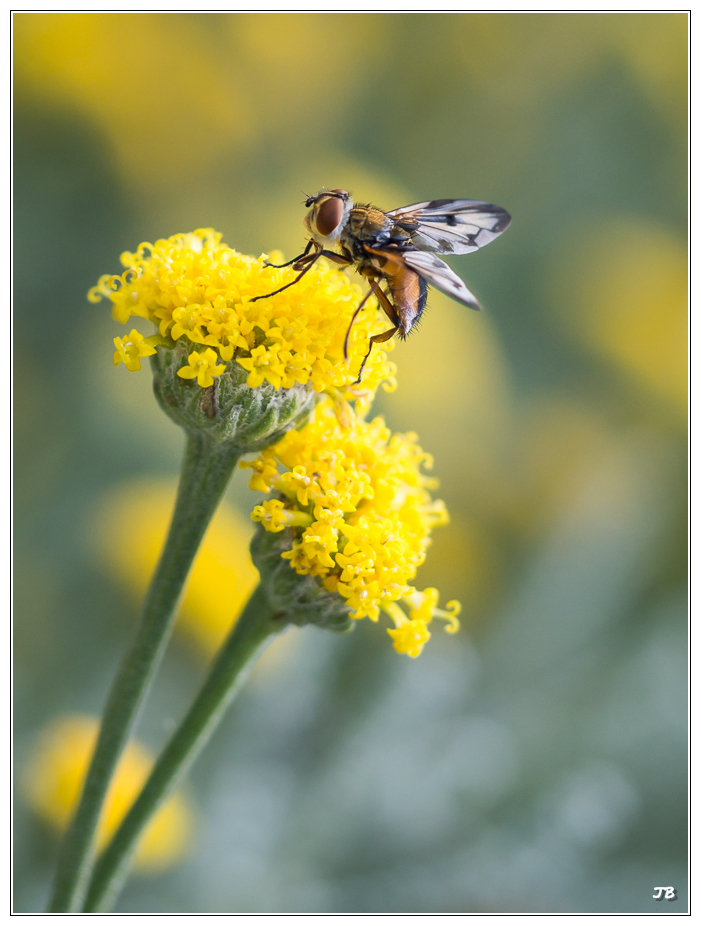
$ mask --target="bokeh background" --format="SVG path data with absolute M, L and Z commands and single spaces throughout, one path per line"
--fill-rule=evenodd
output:
M 239 251 L 297 253 L 303 241 L 303 192 L 340 186 L 387 209 L 426 198 L 467 197 L 494 201 L 514 215 L 509 232 L 482 252 L 450 261 L 487 308 L 479 317 L 433 291 L 422 330 L 394 351 L 400 388 L 375 405 L 394 430 L 415 430 L 434 459 L 452 524 L 439 530 L 417 583 L 463 601 L 463 631 L 454 638 L 437 632 L 417 661 L 396 655 L 383 628 L 364 622 L 343 638 L 312 628 L 288 631 L 264 656 L 179 798 L 188 808 L 168 863 L 133 876 L 119 903 L 119 911 L 174 912 L 458 911 L 681 912 L 686 908 L 686 284 L 687 18 L 683 14 L 94 14 L 15 14 L 15 549 L 16 911 L 43 910 L 57 850 L 51 817 L 31 790 L 37 766 L 51 770 L 45 739 L 75 714 L 98 716 L 167 522 L 183 445 L 181 433 L 156 409 L 147 369 L 136 375 L 112 367 L 112 338 L 123 333 L 106 306 L 87 303 L 86 290 L 140 242 L 212 225 Z M 215 647 L 256 579 L 245 552 L 254 497 L 239 471 L 196 566 L 173 643 L 137 733 L 144 750 L 158 750 L 193 692 Z M 675 885 L 679 901 L 652 901 L 657 885 Z

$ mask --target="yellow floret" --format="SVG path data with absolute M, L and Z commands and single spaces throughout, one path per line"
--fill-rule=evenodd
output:
M 431 635 L 427 628 L 426 623 L 422 620 L 410 620 L 401 624 L 395 629 L 388 629 L 388 633 L 392 638 L 394 642 L 394 647 L 397 652 L 406 654 L 415 659 L 421 652 L 425 643 L 427 642 Z
M 261 505 L 255 507 L 251 516 L 253 521 L 262 522 L 268 531 L 277 532 L 282 531 L 287 525 L 288 517 L 284 509 L 284 505 L 282 501 L 275 499 L 263 502 Z
M 198 383 L 201 387 L 205 388 L 213 385 L 215 376 L 220 376 L 225 370 L 225 364 L 216 364 L 217 354 L 210 347 L 201 352 L 195 351 L 189 354 L 188 365 L 178 370 L 177 375 L 184 379 L 192 379 L 197 378 Z
M 128 336 L 114 339 L 115 351 L 113 358 L 114 365 L 116 366 L 123 362 L 128 370 L 133 372 L 140 371 L 141 367 L 140 359 L 156 353 L 155 349 L 136 329 L 132 329 Z

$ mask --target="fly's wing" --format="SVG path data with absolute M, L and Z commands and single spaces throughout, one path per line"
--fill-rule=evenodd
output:
M 401 256 L 405 264 L 438 289 L 457 301 L 475 310 L 481 310 L 480 304 L 463 282 L 445 262 L 431 253 L 410 250 L 401 252 Z
M 459 254 L 469 253 L 491 242 L 509 226 L 512 217 L 503 208 L 482 201 L 443 199 L 414 204 L 386 213 L 395 223 L 409 233 L 413 246 L 421 250 Z

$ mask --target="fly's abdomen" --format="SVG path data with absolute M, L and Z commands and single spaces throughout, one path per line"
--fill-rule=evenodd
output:
M 405 337 L 418 322 L 425 308 L 427 298 L 428 286 L 425 280 L 416 273 L 402 265 L 395 265 L 385 269 L 390 270 L 386 277 L 390 290 L 391 295 L 399 320 L 400 337 Z

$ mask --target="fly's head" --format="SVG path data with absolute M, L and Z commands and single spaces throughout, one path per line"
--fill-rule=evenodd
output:
M 341 235 L 347 223 L 349 214 L 353 204 L 352 198 L 346 190 L 323 190 L 307 199 L 305 203 L 308 211 L 304 219 L 305 225 L 315 242 L 325 248 L 333 248 L 337 246 Z

